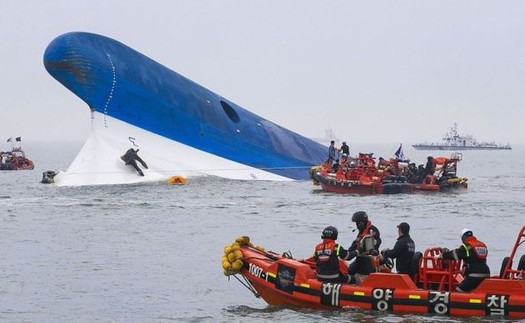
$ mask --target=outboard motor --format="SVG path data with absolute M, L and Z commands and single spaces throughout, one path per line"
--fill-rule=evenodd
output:
M 41 183 L 46 184 L 50 184 L 54 183 L 54 177 L 55 177 L 57 173 L 54 171 L 45 171 L 44 173 L 43 171 L 43 176 L 41 182 Z

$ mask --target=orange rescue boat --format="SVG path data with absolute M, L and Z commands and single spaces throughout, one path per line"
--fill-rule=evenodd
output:
M 468 293 L 455 291 L 455 287 L 463 280 L 463 264 L 454 261 L 444 262 L 439 256 L 442 248 L 432 248 L 425 250 L 424 254 L 415 253 L 413 275 L 379 272 L 375 272 L 363 277 L 359 285 L 328 283 L 316 280 L 315 263 L 312 259 L 294 259 L 287 253 L 281 255 L 252 245 L 246 236 L 224 249 L 223 266 L 226 275 L 231 275 L 237 279 L 257 297 L 262 297 L 269 305 L 294 306 L 324 310 L 350 308 L 401 313 L 430 314 L 456 316 L 498 316 L 510 318 L 525 318 L 525 255 L 521 256 L 517 269 L 512 269 L 512 260 L 516 255 L 519 245 L 525 242 L 525 225 L 519 233 L 510 256 L 503 260 L 500 275 L 487 278 L 475 289 Z M 341 261 L 342 271 L 347 268 L 345 263 Z

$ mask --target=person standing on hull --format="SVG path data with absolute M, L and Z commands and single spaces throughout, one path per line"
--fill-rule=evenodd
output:
M 144 174 L 142 170 L 138 167 L 137 162 L 138 161 L 141 163 L 144 168 L 148 169 L 148 167 L 146 163 L 138 156 L 138 153 L 139 149 L 135 150 L 131 148 L 126 151 L 126 152 L 120 159 L 124 161 L 126 165 L 130 165 L 137 171 L 140 176 L 144 176 Z
M 380 232 L 377 227 L 375 227 L 369 219 L 367 213 L 363 211 L 358 211 L 353 214 L 352 221 L 356 224 L 356 228 L 359 232 L 349 249 L 351 256 L 355 256 L 356 260 L 349 265 L 349 274 L 352 275 L 358 274 L 367 275 L 372 272 L 372 263 L 370 257 L 371 256 L 379 255 L 379 247 L 381 244 Z
M 486 262 L 488 251 L 486 244 L 476 238 L 473 234 L 472 230 L 465 228 L 461 232 L 462 245 L 456 249 L 450 251 L 444 247 L 443 252 L 443 259 L 452 259 L 457 261 L 463 259 L 467 267 L 465 273 L 465 278 L 456 288 L 457 291 L 462 292 L 467 292 L 474 289 L 486 278 L 490 277 L 490 270 Z
M 380 263 L 385 263 L 387 258 L 396 259 L 396 269 L 397 273 L 404 274 L 413 274 L 411 268 L 411 264 L 414 257 L 415 249 L 415 243 L 411 238 L 409 234 L 410 229 L 410 225 L 406 222 L 402 222 L 397 226 L 398 230 L 398 238 L 393 248 L 394 249 L 384 249 L 381 253 Z
M 314 256 L 316 263 L 317 278 L 321 281 L 335 283 L 355 283 L 355 278 L 348 274 L 341 273 L 339 265 L 339 259 L 350 260 L 351 254 L 344 248 L 335 242 L 338 236 L 338 229 L 332 226 L 328 226 L 323 230 L 321 238 L 324 240 L 315 247 Z

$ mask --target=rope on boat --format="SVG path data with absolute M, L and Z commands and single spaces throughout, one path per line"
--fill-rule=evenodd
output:
M 251 291 L 253 295 L 257 298 L 260 298 L 260 296 L 245 276 L 241 275 L 241 276 L 243 280 L 242 280 L 235 274 L 232 276 L 237 279 L 240 283 L 250 291 Z

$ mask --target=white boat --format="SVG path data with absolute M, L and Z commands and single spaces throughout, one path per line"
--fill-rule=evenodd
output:
M 471 135 L 459 135 L 457 128 L 457 123 L 454 123 L 453 127 L 452 127 L 447 131 L 442 139 L 442 142 L 436 143 L 420 143 L 412 145 L 413 148 L 417 150 L 509 150 L 513 148 L 509 144 L 503 145 L 497 144 L 494 142 L 479 142 Z

